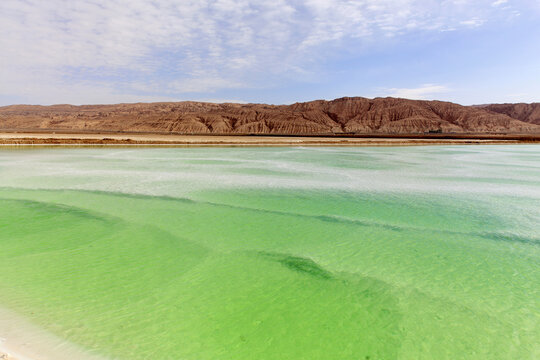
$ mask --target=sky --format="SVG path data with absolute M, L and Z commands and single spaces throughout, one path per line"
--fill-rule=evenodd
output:
M 320 99 L 332 99 L 345 96 L 382 97 L 388 96 L 451 101 L 466 105 L 507 102 L 540 102 L 540 0 L 190 0 L 0 0 L 0 105 L 17 104 L 101 104 L 127 102 L 177 101 L 245 102 L 283 104 Z

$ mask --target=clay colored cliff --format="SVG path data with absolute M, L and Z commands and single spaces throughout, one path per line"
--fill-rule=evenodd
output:
M 449 102 L 412 100 L 393 98 L 379 98 L 371 99 L 356 97 L 326 101 L 320 100 L 289 105 L 239 104 L 228 103 L 220 104 L 197 102 L 118 104 L 114 105 L 54 105 L 50 106 L 16 105 L 0 107 L 0 130 L 11 131 L 21 130 L 80 131 L 145 132 L 154 133 L 201 134 L 271 134 L 294 135 L 373 134 L 478 133 L 540 133 L 540 104 L 510 104 L 475 106 L 463 106 Z
M 515 119 L 534 124 L 540 125 L 540 103 L 534 103 L 530 104 L 522 103 L 518 103 L 514 104 L 493 104 L 485 106 L 484 108 L 491 111 L 499 113 L 505 114 Z

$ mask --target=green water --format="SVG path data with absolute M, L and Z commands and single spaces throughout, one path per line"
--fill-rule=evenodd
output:
M 535 145 L 384 148 L 194 148 L 175 149 L 84 148 L 0 150 L 0 305 L 16 312 L 57 335 L 105 357 L 116 359 L 535 359 L 540 357 L 540 149 Z

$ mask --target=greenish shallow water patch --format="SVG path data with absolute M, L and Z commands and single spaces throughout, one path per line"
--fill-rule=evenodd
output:
M 66 158 L 64 151 L 25 152 L 17 162 L 0 153 L 0 166 L 5 176 L 0 179 L 0 304 L 15 311 L 53 333 L 100 354 L 117 359 L 286 359 L 532 359 L 538 356 L 540 294 L 539 207 L 532 182 L 497 183 L 501 191 L 487 193 L 482 187 L 460 190 L 459 176 L 448 177 L 452 163 L 440 170 L 441 188 L 416 174 L 425 191 L 418 188 L 388 190 L 392 173 L 378 179 L 382 185 L 374 191 L 370 183 L 336 182 L 331 175 L 337 167 L 324 163 L 343 153 L 351 164 L 351 180 L 363 171 L 366 177 L 382 176 L 372 163 L 362 169 L 362 162 L 392 160 L 388 164 L 399 175 L 432 156 L 473 157 L 476 168 L 483 158 L 473 150 L 445 149 L 408 150 L 409 159 L 401 169 L 395 150 L 361 150 L 356 162 L 354 150 L 330 149 L 318 152 L 293 148 L 284 150 L 200 149 L 122 150 L 112 155 L 108 149 L 75 151 Z M 214 160 L 223 165 L 252 169 L 254 160 L 274 164 L 281 155 L 285 163 L 269 170 L 273 175 L 224 169 L 213 174 L 208 168 Z M 31 177 L 52 168 L 57 170 L 44 185 Z M 297 177 L 279 170 L 292 168 L 307 158 Z M 29 176 L 17 186 L 18 168 L 27 170 Z M 107 158 L 132 159 L 109 164 Z M 91 169 L 84 169 L 85 159 L 90 157 Z M 310 184 L 299 186 L 297 179 L 306 180 Z M 186 173 L 183 155 L 191 170 Z M 527 163 L 533 155 L 525 151 Z

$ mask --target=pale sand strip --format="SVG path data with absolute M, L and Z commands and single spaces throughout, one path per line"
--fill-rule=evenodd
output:
M 461 138 L 453 139 L 431 138 L 363 138 L 341 137 L 298 137 L 276 136 L 238 136 L 234 135 L 220 136 L 147 134 L 103 134 L 49 133 L 0 133 L 0 144 L 9 145 L 141 145 L 214 146 L 226 145 L 239 146 L 375 146 L 431 145 L 440 144 L 509 144 L 522 143 L 522 141 L 502 138 L 493 139 L 479 138 Z
M 75 345 L 52 334 L 38 327 L 19 315 L 9 310 L 0 307 L 0 359 L 19 360 L 105 360 L 105 358 L 91 354 L 87 352 Z

